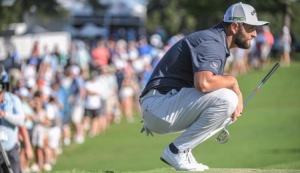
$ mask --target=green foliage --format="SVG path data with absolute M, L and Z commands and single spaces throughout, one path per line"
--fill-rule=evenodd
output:
M 300 62 L 292 62 L 291 68 L 280 67 L 262 87 L 244 108 L 243 115 L 239 120 L 227 128 L 230 132 L 231 138 L 226 144 L 220 144 L 215 141 L 216 135 L 201 144 L 194 149 L 193 153 L 197 160 L 208 165 L 213 169 L 204 172 L 255 172 L 259 173 L 300 172 L 300 140 L 299 136 L 300 128 L 299 124 L 300 120 L 300 94 L 299 89 L 300 83 L 299 76 Z M 98 136 L 94 138 L 88 138 L 84 144 L 80 145 L 74 144 L 67 148 L 64 148 L 63 154 L 58 157 L 57 163 L 54 167 L 54 172 L 59 172 L 63 173 L 72 172 L 102 172 L 99 170 L 115 172 L 145 172 L 154 173 L 163 172 L 170 173 L 175 171 L 159 160 L 159 158 L 165 147 L 176 138 L 179 134 L 167 135 L 156 135 L 153 137 L 147 137 L 139 131 L 142 125 L 137 120 L 136 123 L 130 124 L 123 122 L 118 125 L 112 125 L 106 134 Z M 237 77 L 243 94 L 245 100 L 247 98 L 271 68 L 271 65 L 268 69 L 255 71 L 243 76 Z M 141 119 L 137 114 L 137 119 Z
M 4 27 L 8 24 L 13 23 L 20 22 L 20 17 L 19 15 L 15 15 L 22 12 L 22 6 L 18 4 L 19 5 L 9 6 L 0 6 L 0 19 L 1 17 L 0 24 L 0 30 L 4 29 Z
M 30 13 L 34 13 L 42 19 L 45 20 L 49 19 L 52 17 L 58 17 L 58 16 L 62 17 L 66 15 L 67 13 L 57 2 L 56 0 L 44 0 L 46 1 L 38 0 L 18 0 L 11 6 L 0 6 L 0 16 L 2 20 L 0 22 L 0 28 L 2 29 L 8 24 L 16 22 L 23 22 L 23 18 L 26 14 Z
M 100 11 L 98 10 L 102 11 L 101 15 L 103 15 L 105 10 L 108 8 L 108 5 L 105 5 L 98 2 L 100 1 L 96 0 L 89 0 L 89 4 L 92 8 L 94 12 L 96 11 Z M 95 15 L 97 15 L 96 13 Z
M 299 11 L 300 7 L 300 0 L 296 0 L 291 6 L 292 9 L 291 22 L 292 20 L 291 25 L 291 32 L 295 34 L 295 35 L 300 41 L 300 9 Z
M 216 0 L 149 0 L 147 12 L 147 23 L 146 28 L 152 34 L 157 28 L 161 27 L 165 28 L 169 36 L 176 34 L 184 30 L 191 32 L 212 27 L 212 26 L 221 21 L 226 9 L 232 4 L 240 1 L 234 0 L 228 0 L 224 1 Z M 282 27 L 284 24 L 284 16 L 287 12 L 291 18 L 291 32 L 295 34 L 297 38 L 300 38 L 300 0 L 291 0 L 291 9 L 287 11 L 286 4 L 286 0 L 265 0 L 261 1 L 255 0 L 245 0 L 242 2 L 250 4 L 256 8 L 260 20 L 265 20 L 270 21 L 270 27 L 272 32 L 276 35 L 281 35 L 282 31 Z M 1 19 L 0 24 L 0 29 L 3 29 L 8 23 L 23 22 L 23 17 L 27 14 L 36 13 L 37 16 L 44 21 L 57 16 L 63 17 L 67 15 L 67 12 L 54 0 L 17 0 L 13 6 L 0 6 L 0 15 Z M 95 11 L 101 9 L 104 11 L 109 7 L 101 4 L 98 0 L 90 0 L 89 3 Z M 94 15 L 104 15 L 100 12 Z
M 169 1 L 167 0 L 151 0 L 149 3 L 148 7 L 147 26 L 148 32 L 152 33 L 156 31 L 154 30 L 160 26 L 162 26 L 167 30 L 170 35 L 175 34 L 181 31 L 182 29 L 195 30 L 196 22 L 196 18 L 189 13 L 187 8 L 183 8 L 183 4 L 184 0 Z
M 147 27 L 148 31 L 153 32 L 157 26 L 163 26 L 171 36 L 179 32 L 183 29 L 187 29 L 191 32 L 195 30 L 199 30 L 209 28 L 221 21 L 226 10 L 231 4 L 236 3 L 241 1 L 233 0 L 228 0 L 224 1 L 216 0 L 176 0 L 178 1 L 170 0 L 149 0 L 148 11 Z M 242 2 L 252 5 L 257 11 L 259 20 L 265 20 L 270 21 L 270 27 L 272 32 L 276 35 L 280 35 L 282 32 L 282 27 L 284 24 L 284 16 L 286 12 L 286 0 L 265 0 L 261 1 L 255 0 L 245 0 Z M 291 18 L 291 30 L 300 38 L 300 0 L 292 0 L 291 3 L 291 9 L 288 13 L 290 14 Z

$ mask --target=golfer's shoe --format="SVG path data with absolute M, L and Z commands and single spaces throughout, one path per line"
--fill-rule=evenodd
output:
M 201 163 L 198 163 L 192 153 L 190 149 L 188 149 L 188 158 L 190 162 L 190 163 L 197 164 L 199 165 L 197 166 L 204 168 L 202 169 L 207 170 L 210 168 L 208 166 Z
M 204 169 L 202 165 L 191 163 L 189 159 L 189 151 L 187 150 L 183 151 L 179 151 L 178 154 L 173 154 L 170 150 L 168 145 L 162 154 L 160 159 L 164 162 L 175 168 L 176 170 L 183 171 L 204 171 Z

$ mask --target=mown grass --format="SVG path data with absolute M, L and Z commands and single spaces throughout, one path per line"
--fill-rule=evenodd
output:
M 208 165 L 211 169 L 205 172 L 217 173 L 222 172 L 233 172 L 278 173 L 300 172 L 300 62 L 294 62 L 290 68 L 280 67 L 262 87 L 244 108 L 243 115 L 238 121 L 227 128 L 230 132 L 231 138 L 226 144 L 218 144 L 215 140 L 215 136 L 206 141 L 194 149 L 193 153 L 198 161 Z M 96 172 L 115 173 L 119 172 L 126 173 L 135 173 L 139 172 L 146 173 L 170 173 L 175 171 L 167 165 L 161 162 L 159 158 L 166 145 L 173 141 L 180 134 L 166 135 L 156 135 L 153 137 L 148 137 L 140 133 L 141 124 L 139 123 L 140 117 L 136 116 L 136 123 L 130 124 L 123 122 L 117 125 L 112 125 L 106 134 L 98 136 L 94 138 L 88 138 L 85 143 L 81 145 L 73 144 L 70 147 L 64 148 L 64 153 L 59 156 L 53 172 L 60 173 L 83 173 Z M 245 99 L 250 95 L 270 69 L 271 65 L 269 69 L 255 71 L 243 76 L 238 77 L 239 82 Z
M 299 173 L 299 170 L 280 169 L 253 169 L 247 168 L 249 169 L 245 169 L 239 168 L 241 169 L 235 168 L 236 169 L 224 168 L 213 168 L 204 172 L 211 173 Z M 62 171 L 55 171 L 55 173 L 173 173 L 178 172 L 173 169 L 169 168 L 161 168 L 159 169 L 152 170 L 146 171 L 124 171 L 126 172 L 121 171 L 117 171 L 107 170 L 101 171 L 97 170 L 93 171 L 80 170 Z M 189 173 L 186 171 L 180 171 L 180 173 Z

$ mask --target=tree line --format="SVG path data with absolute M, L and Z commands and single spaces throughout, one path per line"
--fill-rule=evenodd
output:
M 146 28 L 149 33 L 153 33 L 157 28 L 162 27 L 165 29 L 169 36 L 182 32 L 188 33 L 199 30 L 211 27 L 218 22 L 221 21 L 226 10 L 231 4 L 240 2 L 236 0 L 148 0 L 147 11 Z M 285 25 L 289 27 L 294 35 L 300 39 L 300 0 L 245 0 L 242 2 L 254 6 L 256 10 L 260 20 L 265 20 L 270 21 L 270 27 L 272 32 L 276 35 L 280 35 L 282 32 L 282 27 Z M 61 7 L 59 3 L 55 0 L 47 0 L 43 1 L 39 0 L 10 0 L 15 2 L 9 6 L 5 6 L 3 2 L 8 0 L 0 0 L 1 4 L 0 9 L 0 28 L 3 29 L 10 23 L 23 22 L 28 14 L 34 13 L 43 20 L 46 20 L 52 17 L 64 17 L 68 16 L 67 11 Z M 102 5 L 99 0 L 86 0 L 92 6 L 94 11 L 107 10 L 106 6 Z M 95 13 L 96 15 L 100 13 Z

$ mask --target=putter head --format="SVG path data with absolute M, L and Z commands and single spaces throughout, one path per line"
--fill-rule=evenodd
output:
M 224 128 L 221 133 L 220 133 L 216 139 L 216 141 L 220 143 L 220 144 L 224 144 L 225 143 L 229 140 L 230 136 L 229 132 Z

